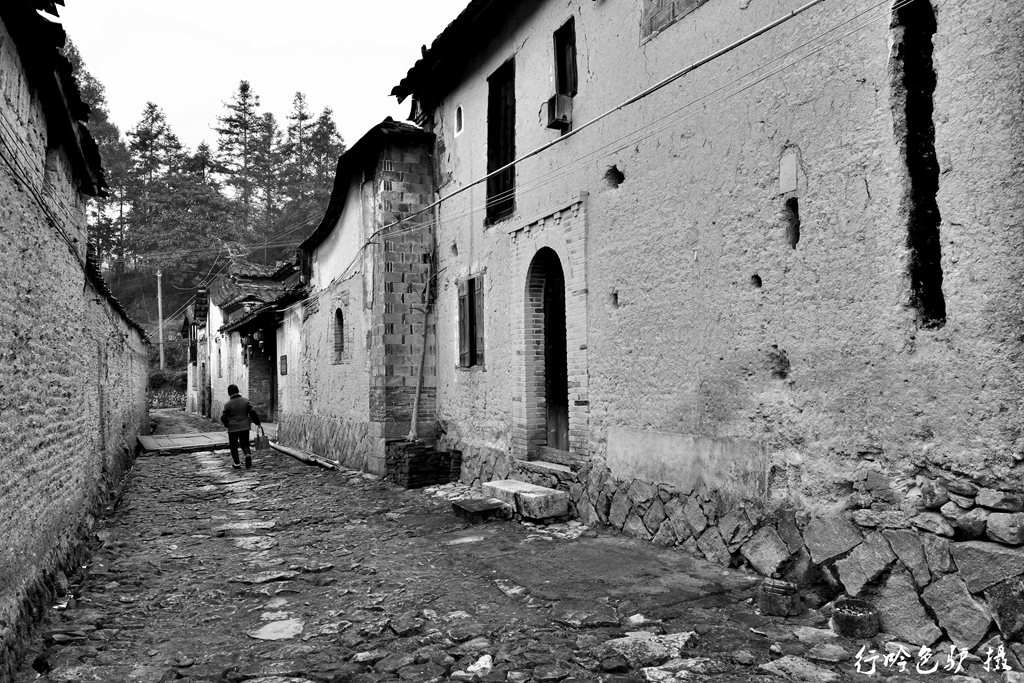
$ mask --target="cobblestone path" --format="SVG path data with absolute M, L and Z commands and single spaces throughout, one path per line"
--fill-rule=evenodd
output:
M 97 523 L 93 561 L 71 582 L 73 596 L 65 607 L 52 610 L 35 656 L 26 661 L 17 681 L 88 681 L 154 683 L 162 681 L 442 681 L 838 680 L 837 671 L 852 679 L 852 656 L 859 644 L 835 639 L 818 613 L 787 620 L 759 617 L 750 603 L 757 578 L 701 562 L 672 551 L 568 523 L 546 528 L 503 522 L 471 526 L 452 515 L 448 499 L 457 489 L 402 491 L 366 474 L 320 470 L 274 452 L 256 458 L 253 471 L 232 470 L 226 451 L 138 458 L 113 515 Z M 158 431 L 209 430 L 209 424 L 164 413 Z M 757 665 L 773 661 L 791 666 L 775 675 Z

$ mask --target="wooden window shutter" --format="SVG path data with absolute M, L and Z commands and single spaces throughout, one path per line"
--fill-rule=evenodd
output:
M 459 335 L 459 367 L 468 367 L 471 361 L 470 356 L 470 340 L 469 317 L 470 313 L 469 308 L 467 281 L 463 280 L 458 283 L 458 313 Z
M 474 311 L 475 355 L 474 364 L 480 365 L 484 365 L 484 322 L 485 316 L 484 301 L 483 278 L 481 275 L 472 280 L 474 291 L 473 301 L 474 305 Z

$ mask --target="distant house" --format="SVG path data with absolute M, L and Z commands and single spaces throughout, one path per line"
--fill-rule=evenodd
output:
M 415 126 L 387 119 L 372 128 L 339 159 L 330 203 L 320 224 L 299 247 L 300 268 L 307 298 L 282 310 L 276 340 L 280 410 L 279 434 L 282 442 L 336 458 L 353 467 L 383 474 L 386 442 L 408 436 L 415 405 L 422 417 L 417 434 L 428 437 L 434 434 L 434 375 L 432 327 L 425 327 L 427 293 L 433 286 L 433 227 L 428 214 L 416 214 L 432 200 L 433 184 L 431 153 L 434 136 Z M 397 220 L 415 216 L 398 230 L 388 228 Z
M 201 288 L 197 292 L 194 302 L 186 310 L 181 331 L 182 337 L 188 341 L 186 404 L 185 410 L 211 417 L 211 382 L 209 362 L 209 337 L 207 324 L 209 313 L 209 289 Z
M 148 344 L 142 328 L 130 318 L 104 282 L 95 250 L 89 245 L 86 210 L 89 199 L 105 194 L 106 185 L 97 146 L 87 129 L 88 106 L 83 102 L 67 59 L 60 52 L 66 40 L 61 26 L 43 14 L 56 15 L 56 3 L 47 0 L 0 2 L 0 388 L 0 558 L 0 680 L 9 680 L 56 590 L 56 576 L 82 558 L 81 549 L 110 492 L 130 466 L 137 436 L 148 431 L 146 390 Z
M 1005 593 L 983 597 L 1009 638 L 1022 635 L 1009 595 L 1024 566 L 1022 526 L 1009 533 L 998 516 L 985 530 L 959 522 L 961 504 L 988 516 L 1024 505 L 1022 279 L 1023 72 L 1008 54 L 1024 40 L 1024 16 L 1013 3 L 913 0 L 879 5 L 872 0 L 842 2 L 686 0 L 515 2 L 472 0 L 392 91 L 411 104 L 411 118 L 435 135 L 437 297 L 435 311 L 438 447 L 463 453 L 463 480 L 472 483 L 511 476 L 558 482 L 585 523 L 607 523 L 641 538 L 801 581 L 814 576 L 855 594 L 876 578 L 881 612 L 919 601 L 902 563 L 922 547 L 951 547 L 978 601 L 980 566 L 1012 554 L 1014 566 L 999 573 Z M 942 632 L 924 615 L 898 637 L 930 645 Z M 990 622 L 983 614 L 965 646 L 983 637 Z M 878 528 L 899 528 L 893 555 Z M 932 579 L 913 569 L 917 592 Z M 864 578 L 864 557 L 881 557 Z M 938 625 L 956 630 L 939 608 Z
M 224 402 L 228 400 L 227 387 L 234 383 L 247 398 L 263 420 L 276 421 L 278 417 L 278 393 L 276 363 L 276 330 L 278 307 L 287 305 L 299 284 L 293 263 L 270 267 L 236 260 L 226 272 L 211 283 L 209 293 L 209 308 L 205 328 L 206 354 L 204 358 L 208 368 L 209 415 L 214 419 L 219 418 Z

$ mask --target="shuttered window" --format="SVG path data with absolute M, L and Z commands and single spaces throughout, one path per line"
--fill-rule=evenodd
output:
M 459 367 L 484 366 L 484 306 L 483 275 L 459 281 L 458 290 L 459 334 Z
M 577 94 L 577 68 L 575 28 L 574 19 L 571 18 L 560 28 L 554 33 L 554 40 L 556 75 L 556 93 L 572 97 Z
M 515 115 L 514 60 L 509 60 L 495 71 L 488 80 L 488 116 L 487 171 L 490 173 L 512 162 L 515 157 Z M 511 215 L 514 211 L 515 169 L 511 167 L 487 179 L 487 199 L 486 222 L 489 224 L 497 222 Z

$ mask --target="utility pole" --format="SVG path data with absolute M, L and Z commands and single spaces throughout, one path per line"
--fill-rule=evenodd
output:
M 162 304 L 162 284 L 161 279 L 162 273 L 159 268 L 156 273 L 157 279 L 157 292 L 158 314 L 158 341 L 160 368 L 161 370 L 165 369 L 164 340 Z

